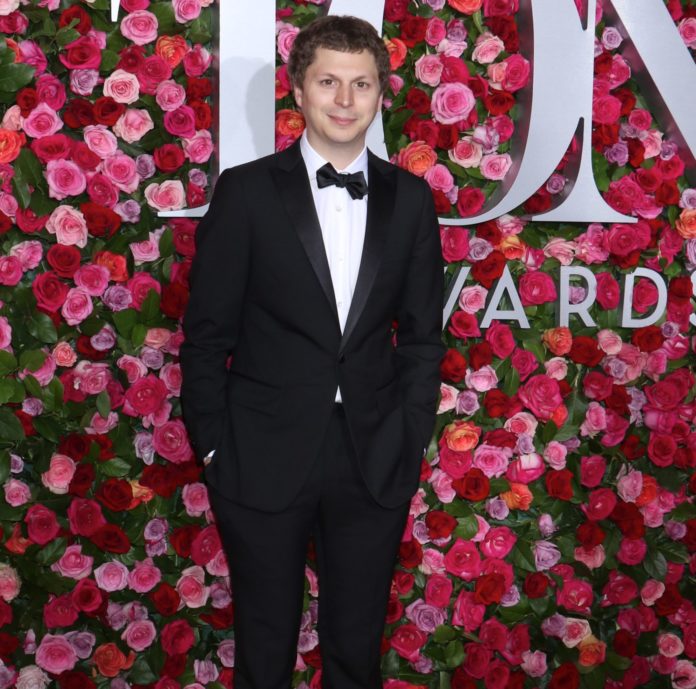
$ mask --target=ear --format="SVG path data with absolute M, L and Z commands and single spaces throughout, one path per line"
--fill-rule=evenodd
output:
M 292 89 L 294 99 L 298 107 L 301 108 L 302 106 L 302 91 L 301 87 L 295 86 Z

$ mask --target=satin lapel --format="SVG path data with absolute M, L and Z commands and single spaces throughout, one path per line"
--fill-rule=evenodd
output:
M 394 171 L 383 161 L 369 152 L 368 165 L 368 183 L 369 187 L 364 245 L 357 279 L 339 350 L 343 351 L 363 311 L 373 284 L 377 274 L 382 255 L 382 251 L 389 227 L 394 207 L 396 189 Z
M 278 156 L 278 167 L 271 169 L 278 192 L 322 288 L 328 300 L 338 328 L 339 322 L 335 296 L 329 267 L 319 222 L 315 208 L 306 168 L 299 149 L 299 144 L 295 144 Z

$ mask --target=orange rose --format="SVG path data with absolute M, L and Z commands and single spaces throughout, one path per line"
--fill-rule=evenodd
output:
M 568 417 L 568 410 L 565 404 L 560 404 L 554 411 L 551 416 L 550 420 L 559 428 L 563 426 L 566 421 Z
M 384 41 L 390 56 L 390 64 L 392 72 L 402 66 L 405 61 L 407 51 L 407 47 L 404 42 L 397 38 L 389 39 L 385 37 Z
M 643 474 L 642 481 L 642 490 L 635 502 L 637 507 L 642 507 L 652 502 L 657 496 L 657 482 L 654 477 Z
M 109 270 L 111 280 L 115 282 L 125 282 L 129 278 L 128 274 L 126 260 L 124 256 L 107 251 L 102 251 L 95 254 L 94 263 L 105 267 Z
M 463 452 L 473 449 L 478 443 L 482 430 L 471 421 L 456 420 L 447 426 L 444 431 L 444 437 L 448 448 L 454 451 Z
M 17 42 L 10 38 L 6 36 L 5 41 L 7 47 L 12 50 L 15 56 L 14 62 L 17 63 L 23 62 L 23 59 L 21 51 Z
M 414 141 L 403 149 L 399 151 L 396 162 L 399 166 L 418 176 L 423 177 L 426 172 L 436 164 L 437 160 L 437 154 L 431 146 L 422 141 Z
M 291 137 L 295 139 L 299 138 L 304 130 L 305 126 L 305 121 L 302 113 L 296 110 L 288 109 L 281 109 L 276 114 L 276 132 L 282 135 Z
M 0 128 L 0 163 L 9 163 L 15 160 L 19 155 L 21 151 L 22 145 L 25 140 L 23 134 L 10 130 Z
M 131 651 L 127 658 L 115 643 L 107 643 L 98 646 L 93 655 L 93 660 L 100 674 L 106 677 L 116 677 L 121 670 L 130 668 L 135 660 L 135 654 Z
M 509 235 L 502 240 L 498 248 L 504 255 L 507 260 L 518 260 L 523 258 L 527 249 L 527 245 L 516 235 Z
M 527 485 L 518 483 L 510 483 L 510 490 L 500 494 L 500 496 L 505 502 L 509 509 L 513 509 L 528 510 L 533 500 L 533 496 Z
M 142 485 L 136 480 L 129 481 L 133 494 L 133 499 L 131 505 L 128 509 L 132 509 L 137 506 L 142 502 L 148 503 L 155 495 L 153 490 Z
M 471 15 L 478 11 L 482 6 L 483 0 L 448 0 L 448 4 L 453 8 L 463 13 Z
M 173 69 L 181 62 L 188 49 L 185 39 L 181 36 L 167 36 L 165 35 L 158 38 L 155 45 L 155 53 L 160 57 Z
M 567 327 L 556 327 L 545 331 L 542 336 L 542 340 L 553 354 L 557 356 L 562 356 L 566 354 L 571 350 L 572 344 L 572 331 Z
M 686 239 L 692 239 L 696 238 L 696 209 L 687 209 L 682 210 L 679 218 L 676 223 L 676 229 L 679 234 Z
M 594 635 L 590 634 L 583 639 L 578 646 L 579 650 L 579 663 L 584 666 L 588 667 L 597 665 L 604 662 L 606 651 L 606 644 L 595 637 Z

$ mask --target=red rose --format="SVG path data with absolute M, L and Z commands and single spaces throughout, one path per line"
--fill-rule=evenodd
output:
M 89 537 L 93 535 L 98 529 L 106 523 L 99 504 L 93 500 L 82 498 L 75 498 L 69 505 L 67 512 L 71 532 L 77 535 Z
M 200 617 L 201 621 L 209 625 L 215 629 L 228 629 L 233 623 L 233 607 L 231 604 L 219 609 L 213 609 L 213 612 L 209 614 L 201 614 Z
M 81 579 L 70 594 L 74 605 L 79 610 L 88 613 L 96 612 L 101 606 L 103 602 L 102 593 L 93 579 Z
M 19 646 L 20 641 L 18 637 L 15 635 L 3 632 L 0 632 L 0 658 L 7 664 L 12 663 L 12 657 Z
M 684 599 L 680 592 L 677 584 L 669 583 L 665 585 L 665 590 L 660 598 L 656 602 L 654 608 L 657 615 L 664 617 L 675 614 L 684 603 Z
M 174 480 L 174 476 L 170 468 L 165 467 L 159 464 L 154 464 L 145 466 L 139 482 L 144 486 L 151 489 L 158 495 L 165 498 L 170 498 L 178 487 Z
M 168 283 L 163 285 L 160 306 L 162 313 L 175 320 L 183 316 L 186 307 L 190 296 L 188 288 L 182 284 L 178 283 Z
M 416 660 L 420 654 L 420 650 L 425 644 L 429 637 L 417 628 L 414 624 L 409 623 L 396 628 L 390 640 L 391 647 L 395 650 L 398 655 L 408 660 Z
M 70 627 L 75 623 L 79 615 L 79 611 L 74 604 L 70 593 L 66 593 L 59 596 L 51 596 L 49 600 L 43 607 L 43 614 L 44 624 L 50 629 L 58 627 Z
M 573 338 L 573 342 L 568 356 L 576 363 L 585 365 L 589 367 L 594 367 L 598 365 L 605 355 L 593 338 L 585 336 L 577 336 Z
M 419 565 L 422 561 L 423 552 L 420 543 L 414 539 L 400 543 L 399 552 L 399 562 L 404 569 L 413 569 Z
M 429 537 L 434 540 L 449 537 L 457 525 L 457 520 L 452 516 L 440 510 L 432 510 L 427 513 L 425 519 Z
M 97 547 L 108 552 L 122 554 L 127 553 L 130 549 L 130 542 L 124 531 L 117 525 L 107 523 L 101 527 L 91 536 L 91 540 Z
M 68 103 L 63 113 L 63 119 L 66 125 L 73 129 L 80 129 L 96 123 L 93 111 L 93 106 L 88 100 L 80 98 L 75 98 Z M 97 49 L 99 55 L 101 51 Z
M 178 677 L 186 670 L 187 660 L 187 656 L 184 654 L 175 654 L 173 655 L 167 655 L 165 662 L 162 668 L 161 675 L 164 677 L 169 677 L 173 678 Z M 201 621 L 204 616 L 200 615 Z
M 129 509 L 133 500 L 133 490 L 131 485 L 126 479 L 110 478 L 103 483 L 99 487 L 96 493 L 96 497 L 103 506 L 112 511 L 123 511 Z
M 437 132 L 437 139 L 435 147 L 445 149 L 453 148 L 459 139 L 459 132 L 455 125 L 443 125 L 438 125 Z
M 409 0 L 387 0 L 385 4 L 384 15 L 385 20 L 389 22 L 399 22 L 403 20 L 407 17 L 407 11 Z
M 404 42 L 407 47 L 412 48 L 424 41 L 428 22 L 423 18 L 409 14 L 401 21 L 400 28 L 400 39 Z
M 483 437 L 482 442 L 488 445 L 493 445 L 497 447 L 506 447 L 511 449 L 515 448 L 517 441 L 517 435 L 502 428 L 488 430 Z
M 121 225 L 122 221 L 121 217 L 115 212 L 108 207 L 89 201 L 80 204 L 80 209 L 84 216 L 89 233 L 93 236 L 101 238 L 110 238 L 117 232 Z
M 440 374 L 442 379 L 453 382 L 457 382 L 461 381 L 466 373 L 467 362 L 463 355 L 456 349 L 451 348 L 447 350 L 440 364 Z
M 495 573 L 481 575 L 476 581 L 474 595 L 474 600 L 478 603 L 485 605 L 495 603 L 499 603 L 507 588 L 505 584 L 505 577 L 501 574 Z
M 58 683 L 61 689 L 96 689 L 96 684 L 89 676 L 82 672 L 74 670 L 62 672 L 57 678 Z
M 77 496 L 84 497 L 89 490 L 90 490 L 95 478 L 95 470 L 93 464 L 79 464 L 77 467 L 75 472 L 69 485 L 69 494 Z
M 36 90 L 28 87 L 19 90 L 16 95 L 15 100 L 20 109 L 21 115 L 26 118 L 39 103 L 39 99 Z
M 492 657 L 491 650 L 482 643 L 472 643 L 466 643 L 464 647 L 465 657 L 463 666 L 469 675 L 477 679 L 483 679 L 491 665 Z M 486 682 L 486 685 L 490 686 L 490 682 Z
M 484 204 L 486 199 L 483 193 L 480 189 L 471 187 L 466 187 L 459 190 L 457 201 L 457 209 L 461 217 L 469 217 L 474 216 L 480 211 Z
M 194 525 L 190 525 L 174 529 L 170 537 L 170 542 L 176 553 L 181 557 L 188 558 L 191 554 L 191 546 L 193 541 L 200 531 L 200 527 Z
M 30 208 L 24 209 L 18 207 L 16 214 L 16 224 L 22 232 L 29 234 L 36 232 L 44 227 L 49 215 L 37 216 Z
M 518 0 L 484 0 L 483 7 L 483 13 L 485 17 L 500 16 L 504 16 L 511 15 L 518 11 L 519 5 Z
M 175 144 L 171 143 L 166 143 L 154 150 L 154 161 L 156 166 L 161 170 L 165 172 L 173 172 L 177 170 L 184 164 L 185 158 L 183 150 Z
M 551 195 L 545 187 L 543 187 L 525 202 L 524 207 L 525 212 L 532 214 L 536 214 L 544 212 L 551 208 L 552 200 Z
M 468 350 L 468 357 L 472 369 L 477 370 L 484 366 L 492 363 L 493 357 L 493 353 L 490 346 L 487 342 L 482 342 L 470 346 Z
M 159 409 L 166 399 L 168 391 L 164 382 L 153 374 L 150 373 L 134 382 L 124 395 L 129 405 L 129 409 L 124 409 L 124 412 L 132 416 L 145 416 L 153 413 Z
M 642 515 L 637 506 L 633 503 L 627 503 L 621 500 L 618 500 L 609 517 L 617 526 L 621 532 L 626 538 L 635 539 L 642 538 L 645 533 L 645 526 Z
M 647 451 L 648 456 L 653 463 L 659 467 L 667 467 L 672 465 L 677 448 L 677 444 L 672 435 L 651 432 L 648 444 Z
M 479 469 L 474 467 L 468 471 L 460 478 L 456 479 L 452 482 L 452 486 L 460 498 L 474 502 L 480 501 L 488 497 L 490 490 L 490 482 L 487 476 Z
M 549 584 L 549 580 L 547 576 L 541 572 L 527 573 L 523 586 L 523 591 L 528 598 L 535 599 L 543 597 L 546 593 Z
M 417 114 L 424 114 L 429 113 L 431 104 L 429 95 L 424 91 L 416 87 L 411 87 L 407 93 L 405 101 L 406 108 Z
M 82 170 L 89 171 L 94 171 L 101 164 L 101 158 L 88 148 L 88 146 L 83 142 L 75 142 L 72 149 L 72 159 Z
M 58 311 L 63 304 L 69 291 L 69 287 L 59 279 L 57 275 L 51 271 L 37 274 L 32 283 L 32 290 L 39 308 L 49 311 Z
M 579 672 L 574 664 L 570 662 L 565 662 L 558 667 L 552 674 L 549 684 L 549 689 L 578 689 L 580 680 L 580 676 Z
M 188 77 L 187 81 L 186 90 L 187 99 L 192 100 L 201 99 L 210 96 L 212 93 L 212 84 L 211 79 L 195 77 Z
M 54 511 L 40 504 L 35 504 L 30 506 L 23 520 L 27 525 L 28 538 L 34 543 L 41 545 L 45 545 L 54 539 L 58 535 L 60 528 Z
M 590 399 L 602 401 L 609 397 L 612 391 L 613 379 L 597 371 L 592 371 L 587 374 L 583 380 L 583 387 L 585 395 Z
M 160 638 L 162 647 L 167 655 L 173 656 L 187 653 L 192 647 L 195 641 L 193 630 L 188 622 L 182 619 L 179 619 L 166 624 L 162 629 Z
M 498 418 L 504 415 L 509 405 L 510 398 L 503 392 L 500 390 L 494 389 L 486 392 L 484 396 L 483 403 L 487 415 L 493 418 Z
M 119 53 L 119 61 L 116 66 L 135 75 L 145 61 L 145 50 L 143 46 L 135 45 L 129 45 L 121 50 Z
M 637 641 L 629 631 L 625 629 L 618 629 L 615 634 L 613 642 L 613 646 L 616 653 L 619 655 L 631 659 L 637 652 Z
M 88 33 L 92 26 L 91 18 L 84 8 L 78 5 L 73 5 L 61 12 L 59 20 L 59 24 L 60 28 L 67 27 L 72 21 L 77 20 L 77 24 L 73 25 L 73 29 L 84 35 Z
M 580 544 L 581 544 L 587 551 L 604 542 L 605 536 L 604 530 L 594 521 L 586 521 L 577 528 L 576 532 L 576 536 Z
M 125 105 L 117 102 L 110 97 L 103 96 L 96 99 L 93 106 L 95 121 L 99 124 L 111 127 L 117 122 L 126 109 Z
M 455 670 L 451 678 L 451 689 L 477 689 L 477 682 L 469 676 L 463 666 L 459 666 Z
M 164 616 L 172 616 L 177 612 L 180 601 L 180 597 L 176 589 L 166 582 L 161 582 L 155 590 L 149 592 L 148 596 L 153 603 L 158 613 Z
M 564 469 L 546 472 L 545 481 L 547 491 L 549 496 L 564 500 L 570 500 L 573 496 L 572 480 L 573 476 L 572 472 L 566 469 Z
M 41 162 L 45 164 L 50 160 L 70 159 L 73 147 L 76 142 L 65 134 L 57 133 L 56 134 L 44 136 L 33 140 L 30 146 L 31 150 Z
M 516 101 L 513 95 L 506 91 L 493 89 L 486 94 L 483 99 L 485 107 L 492 116 L 496 116 L 508 113 L 515 105 Z
M 488 289 L 492 287 L 493 282 L 498 279 L 502 275 L 506 262 L 506 258 L 500 251 L 494 250 L 485 259 L 473 263 L 471 274 L 474 280 Z
M 201 530 L 192 541 L 190 557 L 195 564 L 203 566 L 209 563 L 218 553 L 222 547 L 219 533 L 215 525 L 209 525 Z

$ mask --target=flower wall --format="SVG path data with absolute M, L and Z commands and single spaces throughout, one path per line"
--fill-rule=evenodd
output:
M 123 689 L 134 687 L 214 689 L 233 686 L 233 601 L 226 582 L 227 566 L 181 417 L 179 350 L 196 221 L 159 219 L 157 212 L 204 204 L 210 190 L 212 75 L 210 0 L 122 0 L 118 22 L 111 24 L 108 1 L 79 2 L 0 0 L 0 459 L 2 543 L 0 547 L 0 688 Z M 448 282 L 461 265 L 472 270 L 447 326 L 438 422 L 401 548 L 385 631 L 383 667 L 389 689 L 426 686 L 439 689 L 696 687 L 696 544 L 694 394 L 691 272 L 696 268 L 696 193 L 684 176 L 685 155 L 656 123 L 621 51 L 625 40 L 599 9 L 597 16 L 593 152 L 596 182 L 610 205 L 639 219 L 636 225 L 533 224 L 524 218 L 549 208 L 567 183 L 565 160 L 523 208 L 488 224 L 440 228 Z M 473 217 L 504 178 L 516 154 L 510 140 L 518 123 L 518 96 L 530 87 L 530 62 L 519 48 L 517 0 L 387 0 L 384 30 L 393 70 L 383 110 L 387 143 L 393 161 L 429 181 L 441 217 Z M 304 124 L 289 95 L 285 61 L 297 29 L 325 10 L 321 1 L 278 1 L 277 144 L 282 149 L 299 137 Z M 638 266 L 658 271 L 669 285 L 666 314 L 657 324 L 631 330 L 619 327 L 620 279 Z M 596 328 L 554 326 L 558 270 L 567 264 L 588 267 L 597 278 Z M 321 677 L 316 619 L 318 588 L 310 560 L 294 685 L 318 686 Z M 479 328 L 487 297 L 507 265 L 533 328 L 525 331 L 503 321 Z M 684 43 L 696 49 L 696 8 L 690 0 L 666 2 Z M 654 283 L 639 277 L 633 294 L 634 316 L 649 314 L 659 298 Z M 583 301 L 584 287 L 571 286 L 571 302 Z

